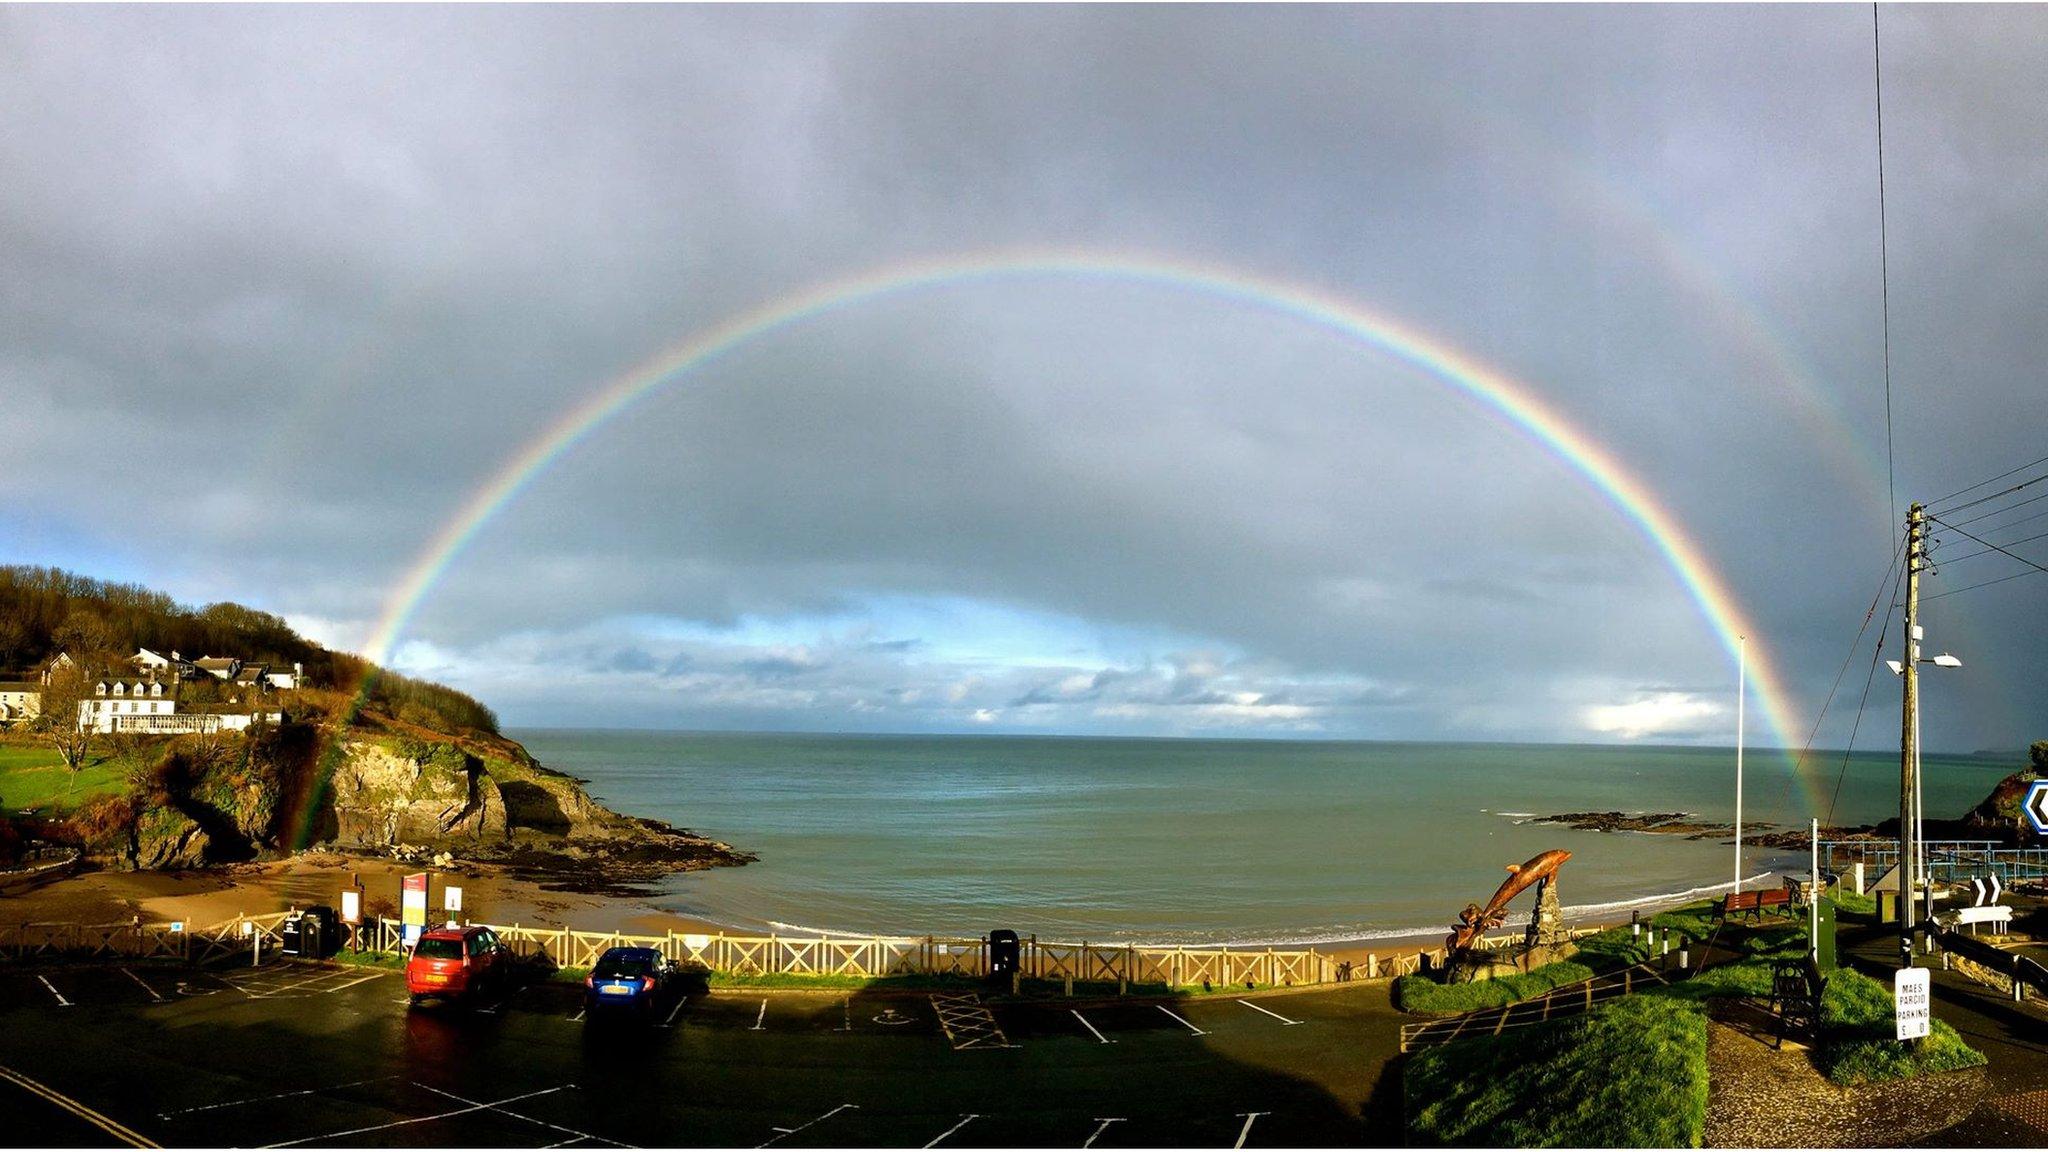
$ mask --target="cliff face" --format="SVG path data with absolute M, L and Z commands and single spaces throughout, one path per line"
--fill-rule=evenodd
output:
M 287 854 L 310 843 L 339 851 L 418 856 L 447 853 L 469 860 L 503 862 L 539 881 L 582 890 L 625 890 L 670 872 L 748 862 L 753 856 L 655 821 L 622 816 L 593 801 L 577 780 L 535 764 L 520 745 L 504 739 L 432 739 L 413 733 L 289 724 L 231 745 L 202 749 L 169 745 L 154 769 L 146 791 L 111 808 L 87 840 L 87 848 L 109 865 L 137 869 L 183 869 Z
M 367 740 L 344 740 L 327 790 L 335 819 L 335 843 L 379 847 L 402 844 L 439 845 L 448 840 L 483 842 L 504 839 L 508 831 L 506 803 L 499 787 L 480 760 L 451 745 L 435 745 L 411 756 Z

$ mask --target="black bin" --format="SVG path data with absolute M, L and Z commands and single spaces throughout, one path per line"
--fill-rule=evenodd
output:
M 304 956 L 306 921 L 303 913 L 294 913 L 286 918 L 280 926 L 281 950 L 285 956 Z M 317 937 L 317 926 L 314 930 Z
M 1007 978 L 1018 971 L 1021 957 L 1021 943 L 1017 932 L 1005 929 L 992 931 L 988 937 L 989 975 L 993 978 Z
M 339 914 L 330 906 L 312 906 L 300 913 L 301 955 L 317 959 L 324 959 L 339 950 L 342 935 Z

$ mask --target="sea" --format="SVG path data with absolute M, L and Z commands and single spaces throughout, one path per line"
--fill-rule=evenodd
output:
M 976 935 L 1001 927 L 1054 940 L 1159 944 L 1294 944 L 1368 940 L 1445 929 L 1467 903 L 1485 901 L 1506 875 L 1505 867 L 1555 847 L 1571 851 L 1558 887 L 1569 914 L 1591 920 L 1727 889 L 1736 872 L 1732 839 L 1576 830 L 1537 822 L 1537 816 L 1580 811 L 1684 812 L 1705 823 L 1733 819 L 1736 753 L 1726 748 L 979 736 L 886 736 L 545 729 L 511 732 L 543 763 L 587 780 L 590 793 L 618 812 L 659 818 L 758 854 L 758 863 L 672 876 L 654 901 L 664 909 L 749 932 Z M 1842 825 L 1875 822 L 1897 812 L 1897 753 L 1814 754 L 1797 782 L 1784 753 L 1750 750 L 1744 768 L 1744 822 L 1804 829 L 1810 816 Z M 1998 759 L 1925 757 L 1926 812 L 1959 816 L 2015 766 Z M 1745 849 L 1745 881 L 1807 870 L 1807 852 Z

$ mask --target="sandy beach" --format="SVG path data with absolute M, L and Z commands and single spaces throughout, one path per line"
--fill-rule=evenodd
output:
M 336 905 L 341 888 L 360 881 L 370 907 L 389 900 L 388 915 L 395 915 L 402 875 L 421 870 L 418 865 L 325 852 L 309 852 L 284 860 L 178 872 L 91 871 L 0 898 L 0 918 L 14 922 L 118 923 L 139 918 L 144 922 L 182 921 L 198 926 L 318 904 Z M 433 870 L 436 905 L 443 885 L 454 884 L 463 888 L 464 919 L 475 922 L 638 934 L 742 932 L 730 926 L 664 911 L 643 898 L 553 891 L 491 865 L 462 865 Z M 1317 944 L 1312 949 L 1362 968 L 1369 953 L 1385 958 L 1441 947 L 1447 930 Z M 1604 919 L 1575 922 L 1600 927 L 1617 921 Z

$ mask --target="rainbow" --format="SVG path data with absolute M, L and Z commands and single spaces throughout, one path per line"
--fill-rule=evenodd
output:
M 1278 313 L 1411 365 L 1520 431 L 1558 458 L 1636 526 L 1670 569 L 1732 658 L 1746 635 L 1751 688 L 1780 747 L 1797 749 L 1803 741 L 1792 722 L 1792 702 L 1754 627 L 1703 552 L 1644 482 L 1542 400 L 1534 390 L 1395 320 L 1319 289 L 1238 270 L 1153 256 L 1025 250 L 969 253 L 894 264 L 814 285 L 755 307 L 660 353 L 598 390 L 498 467 L 435 533 L 390 594 L 366 646 L 367 657 L 384 665 L 423 600 L 476 535 L 545 471 L 595 431 L 665 385 L 763 337 L 882 298 L 971 283 L 1028 278 L 1082 278 L 1158 287 Z

